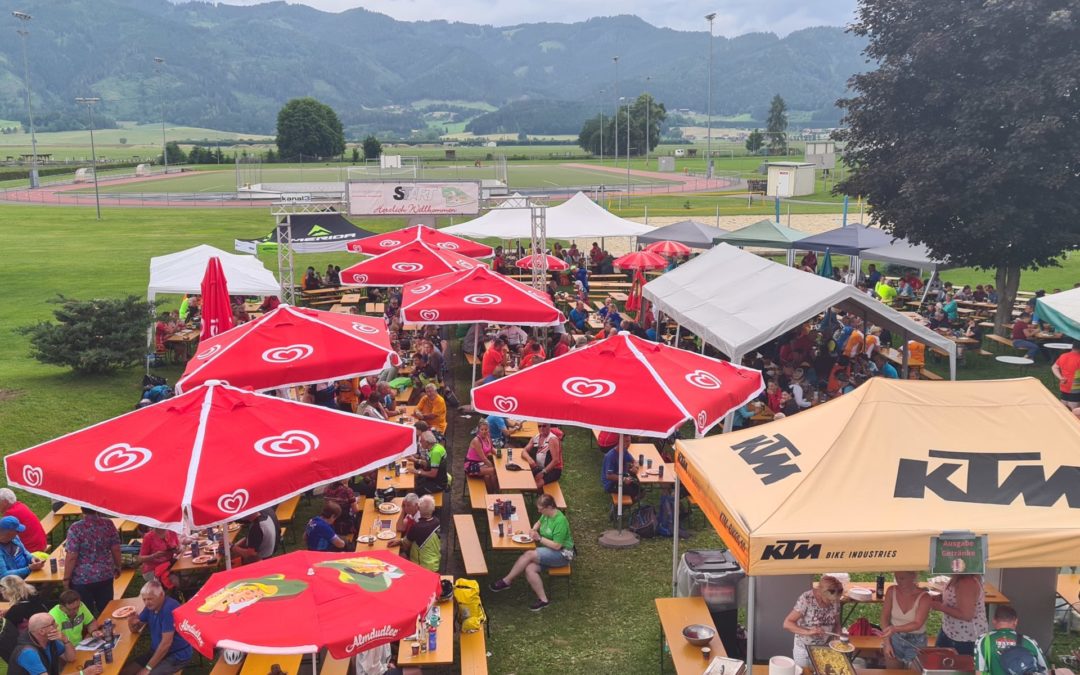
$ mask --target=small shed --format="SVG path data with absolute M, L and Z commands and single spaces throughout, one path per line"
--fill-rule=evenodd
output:
M 802 162 L 769 162 L 768 166 L 767 179 L 767 196 L 792 197 L 813 194 L 815 187 L 815 164 Z

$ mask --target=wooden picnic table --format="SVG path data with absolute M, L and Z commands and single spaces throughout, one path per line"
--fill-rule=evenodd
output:
M 319 675 L 347 675 L 352 660 L 351 658 L 339 659 L 333 657 L 326 651 L 319 660 L 320 666 L 319 671 Z
M 408 637 L 399 641 L 398 665 L 408 667 L 441 666 L 454 664 L 454 601 L 452 596 L 446 600 L 439 601 L 436 605 L 439 609 L 441 619 L 436 631 L 436 651 L 422 651 L 416 656 L 412 656 L 412 645 L 414 641 Z M 427 637 L 426 632 L 417 637 L 423 640 L 426 647 Z M 454 578 L 449 575 L 443 575 L 443 579 L 453 582 Z
M 296 495 L 278 504 L 276 508 L 275 515 L 280 523 L 291 523 L 294 517 L 300 501 L 301 495 Z
M 344 314 L 355 314 L 354 307 L 348 307 L 343 304 L 334 304 L 329 311 L 333 313 Z
M 57 546 L 49 555 L 49 560 L 53 559 L 57 560 L 57 571 L 54 575 L 50 570 L 51 563 L 47 560 L 44 566 L 38 570 L 34 570 L 26 577 L 26 581 L 31 584 L 39 584 L 62 583 L 64 578 L 65 562 L 66 551 L 64 542 Z
M 193 328 L 178 331 L 165 339 L 166 342 L 170 342 L 186 344 L 199 340 L 200 331 Z
M 343 293 L 342 287 L 327 287 L 318 289 L 302 290 L 302 296 L 324 296 L 334 294 L 339 294 Z
M 867 601 L 860 601 L 851 599 L 846 593 L 841 599 L 841 602 L 858 602 L 880 604 L 883 599 L 878 599 L 874 593 L 876 587 L 876 582 L 850 582 L 844 586 L 847 591 L 853 588 L 862 588 L 872 592 L 872 599 Z M 987 605 L 996 604 L 1009 604 L 1009 599 L 999 591 L 996 586 L 990 583 L 984 583 L 984 588 L 985 602 Z M 895 584 L 890 582 L 885 585 L 886 591 Z M 926 584 L 921 584 L 930 590 Z
M 139 633 L 134 633 L 130 630 L 127 618 L 114 620 L 114 632 L 119 638 L 113 648 L 113 660 L 112 664 L 102 663 L 102 675 L 118 675 L 130 657 L 139 637 Z M 111 617 L 113 613 L 122 607 L 134 607 L 137 613 L 143 609 L 143 601 L 139 598 L 123 598 L 110 601 L 97 619 L 101 621 Z M 93 652 L 76 650 L 76 660 L 65 665 L 62 671 L 62 675 L 76 675 L 84 668 L 83 663 L 93 657 Z
M 520 451 L 513 457 L 513 463 L 522 467 L 522 471 L 511 471 L 506 468 L 510 448 L 502 449 L 502 458 L 497 455 L 492 458 L 495 464 L 496 474 L 500 490 L 533 491 L 537 490 L 534 477 L 526 462 L 520 457 Z
M 644 466 L 640 466 L 638 473 L 640 483 L 644 485 L 674 485 L 674 475 L 675 467 L 673 463 L 666 463 L 654 443 L 632 443 L 628 448 L 628 452 L 636 461 L 639 455 L 643 455 L 647 463 L 650 458 L 654 464 L 650 473 Z M 662 479 L 658 474 L 658 466 L 664 466 L 664 474 Z
M 494 551 L 523 551 L 535 549 L 535 543 L 531 542 L 523 544 L 516 543 L 512 539 L 512 534 L 521 533 L 530 533 L 531 525 L 523 496 L 518 493 L 503 494 L 487 495 L 487 516 L 491 547 Z M 497 500 L 510 501 L 516 508 L 515 518 L 508 521 L 504 521 L 496 515 L 491 508 Z M 504 537 L 499 537 L 498 526 L 500 522 L 504 522 Z
M 302 654 L 262 654 L 250 653 L 245 656 L 239 675 L 267 675 L 274 665 L 278 665 L 283 672 L 292 675 L 297 675 L 302 659 Z
M 415 488 L 415 474 L 409 473 L 403 469 L 406 467 L 412 468 L 413 462 L 406 460 L 401 460 L 395 464 L 404 467 L 399 476 L 389 467 L 383 467 L 378 470 L 376 484 L 378 489 L 384 489 L 391 486 L 396 492 L 412 492 Z
M 524 444 L 539 433 L 538 423 L 530 420 L 521 421 L 521 426 L 516 430 L 511 432 L 509 436 L 511 441 L 520 442 Z
M 252 312 L 258 312 L 262 305 L 261 301 L 247 301 L 243 303 L 244 311 L 250 314 Z
M 351 305 L 359 304 L 367 299 L 367 296 L 360 293 L 346 293 L 342 295 L 341 302 L 342 304 Z
M 366 499 L 363 509 L 359 531 L 359 535 L 370 535 L 374 534 L 372 530 L 375 524 L 379 522 L 379 530 L 389 529 L 395 530 L 402 511 L 392 514 L 384 514 L 376 511 L 374 499 Z M 358 543 L 356 551 L 373 550 L 387 550 L 389 540 L 377 539 L 371 544 Z M 403 502 L 403 498 L 396 498 L 392 501 L 401 509 Z
M 626 302 L 628 299 L 628 294 L 621 292 L 612 292 L 607 295 L 618 302 Z
M 703 597 L 681 597 L 679 598 L 656 598 L 655 602 L 661 626 L 661 639 L 669 644 L 671 658 L 677 673 L 699 675 L 709 663 L 703 659 L 701 648 L 690 644 L 681 633 L 687 625 L 700 624 L 716 629 L 710 613 Z M 727 657 L 726 651 L 717 633 L 709 644 L 712 657 Z M 659 650 L 662 668 L 664 655 L 663 649 Z
M 396 413 L 390 414 L 389 421 L 393 421 L 411 426 L 415 424 L 415 416 L 416 406 L 412 405 L 402 405 L 400 400 L 394 399 L 397 404 Z
M 184 547 L 180 555 L 169 570 L 178 574 L 195 571 L 213 571 L 224 567 L 224 558 L 218 555 L 216 549 L 212 549 L 205 545 L 200 544 L 200 554 L 210 555 L 209 551 L 213 551 L 214 559 L 208 562 L 196 564 L 190 554 L 190 546 Z M 235 541 L 239 533 L 243 530 L 243 526 L 230 528 L 226 525 L 226 535 L 230 543 Z

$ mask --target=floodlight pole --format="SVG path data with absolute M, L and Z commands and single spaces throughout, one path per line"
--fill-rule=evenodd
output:
M 650 123 L 651 101 L 649 94 L 649 83 L 651 79 L 650 75 L 646 77 L 645 97 L 646 109 L 645 145 L 646 152 L 645 155 L 645 163 L 646 171 L 648 168 L 648 164 L 651 147 L 651 130 Z
M 627 114 L 626 127 L 626 159 L 627 175 L 626 198 L 627 206 L 630 202 L 631 171 L 630 160 L 630 107 L 631 105 L 629 96 L 626 99 L 626 110 Z
M 600 111 L 600 158 L 601 166 L 603 166 L 604 158 L 604 126 L 603 103 L 603 97 L 604 91 L 602 88 L 600 91 L 601 100 Z
M 78 104 L 86 105 L 88 114 L 88 120 L 90 133 L 92 157 L 96 212 L 97 220 L 101 221 L 100 197 L 97 170 L 96 152 L 94 138 L 94 125 L 92 111 L 93 106 L 100 102 L 100 97 L 77 97 L 74 101 Z
M 706 177 L 707 181 L 712 178 L 713 172 L 713 160 L 711 152 L 711 117 L 712 95 L 713 67 L 713 23 L 717 15 L 715 11 L 705 16 L 705 19 L 709 22 L 708 51 L 709 55 L 708 68 L 707 97 L 707 164 Z
M 616 108 L 614 137 L 613 166 L 617 166 L 618 156 L 619 158 L 618 145 L 618 114 L 619 110 L 618 85 L 618 68 L 619 56 L 614 56 L 613 61 L 615 65 L 615 70 L 614 95 L 616 99 Z
M 165 119 L 164 92 L 163 67 L 165 60 L 161 57 L 154 57 L 155 69 L 158 73 L 159 99 L 161 114 L 162 147 L 163 155 L 163 173 L 168 174 L 167 144 L 166 142 Z
M 36 149 L 36 137 L 32 110 L 27 47 L 26 41 L 29 35 L 29 29 L 19 28 L 17 32 L 21 38 L 22 53 L 24 64 L 24 78 L 29 126 L 32 148 L 30 179 L 30 189 L 39 187 L 38 155 Z M 12 11 L 13 16 L 27 26 L 32 19 L 32 15 L 19 11 Z

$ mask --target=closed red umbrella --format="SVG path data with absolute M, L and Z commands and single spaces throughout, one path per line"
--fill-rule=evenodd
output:
M 65 501 L 147 525 L 181 531 L 208 527 L 240 518 L 323 484 L 368 471 L 415 452 L 414 432 L 410 427 L 265 395 L 214 383 L 7 456 L 4 461 L 8 484 L 51 499 Z
M 634 337 L 624 332 L 478 387 L 472 391 L 473 407 L 477 412 L 561 424 L 577 425 L 613 431 L 622 434 L 666 438 L 687 421 L 692 420 L 698 433 L 703 434 L 732 411 L 756 397 L 764 389 L 761 372 L 702 355 Z M 621 481 L 619 487 L 620 521 L 622 485 Z M 621 451 L 619 473 L 623 472 Z
M 379 255 L 412 242 L 423 242 L 438 249 L 475 258 L 491 257 L 494 249 L 485 245 L 442 232 L 440 230 L 423 225 L 414 225 L 399 230 L 381 235 L 374 235 L 348 244 L 348 250 L 372 255 Z
M 668 261 L 661 255 L 648 251 L 639 251 L 627 254 L 615 259 L 613 264 L 615 268 L 627 270 L 645 270 L 662 269 L 667 267 Z
M 213 337 L 230 329 L 233 325 L 233 314 L 227 286 L 227 282 L 219 257 L 209 258 L 204 276 L 201 285 L 202 301 L 201 318 L 201 341 Z
M 414 241 L 348 267 L 341 272 L 341 284 L 348 286 L 402 286 L 409 282 L 451 272 L 483 266 L 481 262 L 459 253 L 441 249 L 421 241 Z
M 689 255 L 692 250 L 689 246 L 676 241 L 668 240 L 653 243 L 645 247 L 645 250 L 665 256 L 680 256 Z
M 518 259 L 516 263 L 517 267 L 523 269 L 542 269 L 541 264 L 541 258 L 534 254 Z M 547 271 L 561 271 L 569 269 L 568 263 L 554 256 L 545 254 L 542 258 L 547 260 Z
M 441 577 L 388 550 L 325 553 L 301 550 L 213 575 L 190 600 L 173 612 L 175 630 L 202 655 L 212 659 L 215 648 L 274 654 L 314 653 L 325 647 L 335 659 L 349 658 L 381 645 L 396 642 L 414 633 L 418 619 L 422 619 L 439 596 Z M 453 617 L 442 616 L 441 621 L 453 621 Z
M 177 389 L 182 391 L 212 380 L 224 381 L 236 386 L 265 390 L 310 383 L 376 374 L 390 366 L 400 364 L 400 357 L 392 348 L 384 320 L 380 317 L 368 317 L 280 305 L 275 309 L 254 320 L 201 343 L 177 384 Z

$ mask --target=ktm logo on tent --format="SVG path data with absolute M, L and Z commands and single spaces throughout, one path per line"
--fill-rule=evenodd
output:
M 309 232 L 307 236 L 312 237 L 320 237 L 332 235 L 333 233 L 325 228 L 319 225 L 314 225 Z
M 927 489 L 945 501 L 1001 505 L 1012 504 L 1019 496 L 1027 506 L 1052 507 L 1064 496 L 1070 508 L 1080 508 L 1080 467 L 1061 465 L 1047 479 L 1046 468 L 1041 464 L 1030 464 L 1041 460 L 1040 452 L 986 453 L 930 450 L 928 455 L 931 459 L 956 461 L 931 462 L 926 460 L 900 459 L 894 489 L 894 498 L 924 499 Z M 966 463 L 966 479 L 965 486 L 959 486 L 950 479 Z M 1020 463 L 1002 478 L 999 465 L 1004 462 Z
M 781 434 L 776 434 L 773 438 L 766 435 L 756 436 L 740 443 L 730 446 L 761 478 L 763 484 L 768 485 L 800 472 L 799 466 L 794 463 L 794 458 L 800 456 L 800 451 L 791 441 Z
M 778 540 L 776 544 L 767 544 L 762 552 L 761 560 L 795 560 L 820 559 L 822 544 L 811 544 L 810 540 Z

